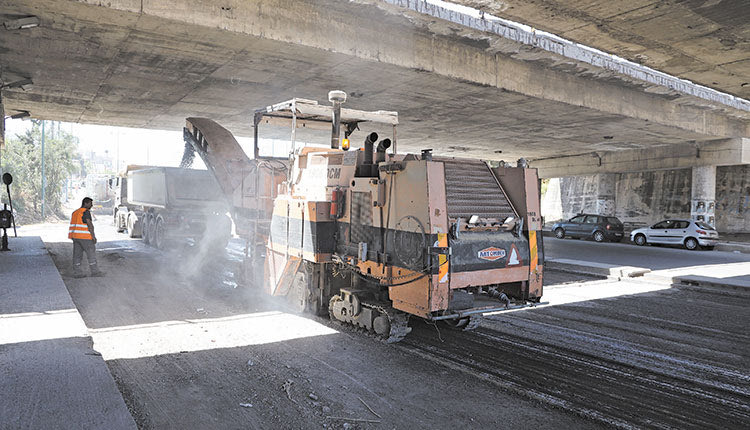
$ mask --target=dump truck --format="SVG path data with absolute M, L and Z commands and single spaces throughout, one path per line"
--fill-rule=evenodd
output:
M 171 243 L 190 238 L 196 243 L 206 243 L 212 248 L 223 249 L 227 244 L 231 236 L 231 220 L 228 215 L 228 209 L 215 179 L 208 171 L 170 167 L 130 166 L 111 183 L 115 191 L 115 199 L 117 203 L 114 213 L 114 224 L 118 232 L 127 232 L 130 237 L 141 237 L 145 243 L 164 250 Z
M 113 223 L 118 233 L 126 233 L 132 238 L 140 238 L 142 233 L 140 220 L 137 215 L 140 210 L 139 205 L 130 204 L 127 191 L 127 177 L 129 172 L 142 169 L 156 167 L 154 166 L 128 165 L 124 170 L 120 172 L 115 176 L 109 179 L 108 185 L 109 189 L 109 194 L 113 196 L 114 201 L 113 208 Z
M 284 126 L 290 129 L 292 148 L 285 180 L 269 176 L 270 183 L 278 183 L 271 210 L 255 211 L 254 223 L 266 223 L 261 236 L 246 235 L 252 243 L 265 242 L 261 268 L 257 258 L 248 262 L 257 275 L 262 269 L 261 287 L 270 295 L 286 297 L 297 310 L 329 315 L 332 320 L 358 327 L 394 343 L 409 333 L 408 317 L 445 322 L 452 328 L 466 330 L 476 327 L 479 315 L 536 305 L 542 297 L 543 266 L 539 182 L 535 169 L 527 168 L 522 159 L 514 166 L 499 162 L 434 156 L 429 148 L 416 155 L 397 153 L 398 113 L 386 111 L 362 111 L 342 108 L 346 93 L 330 92 L 331 107 L 307 99 L 295 99 L 257 110 L 254 117 L 256 155 L 260 126 Z M 184 136 L 190 149 L 200 154 L 211 171 L 228 163 L 215 155 L 237 144 L 230 132 L 207 118 L 188 118 Z M 248 158 L 234 157 L 235 167 L 249 162 Z M 259 180 L 257 175 L 239 176 L 250 183 Z M 297 141 L 302 132 L 308 133 L 303 142 Z M 363 142 L 358 149 L 350 148 L 356 141 Z M 229 179 L 217 176 L 220 184 Z
M 84 179 L 85 192 L 87 196 L 93 199 L 94 203 L 92 209 L 92 211 L 98 212 L 105 211 L 113 207 L 113 197 L 108 186 L 108 182 L 111 176 L 102 174 L 90 174 Z

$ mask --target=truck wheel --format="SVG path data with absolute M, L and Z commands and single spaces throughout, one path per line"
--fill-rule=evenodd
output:
M 114 216 L 114 224 L 118 233 L 124 233 L 127 229 L 127 212 L 122 217 L 119 210 L 115 209 Z
M 142 238 L 144 243 L 148 245 L 149 244 L 150 244 L 151 239 L 149 234 L 150 232 L 150 217 L 148 214 L 144 214 L 144 215 L 142 219 Z
M 156 221 L 154 229 L 154 234 L 153 241 L 155 247 L 162 250 L 166 248 L 166 237 L 165 224 L 163 219 L 160 216 Z
M 150 246 L 151 245 L 155 247 L 156 245 L 156 225 L 157 221 L 156 216 L 152 215 L 149 216 L 148 233 Z
M 131 238 L 135 238 L 140 236 L 136 233 L 136 229 L 137 229 L 139 225 L 134 215 L 129 215 L 127 218 L 127 226 L 128 236 Z

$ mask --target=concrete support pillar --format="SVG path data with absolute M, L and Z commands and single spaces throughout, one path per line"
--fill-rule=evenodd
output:
M 2 167 L 3 159 L 3 154 L 5 143 L 5 121 L 4 108 L 2 96 L 2 91 L 0 91 L 0 178 L 3 173 Z M 0 205 L 0 209 L 3 207 Z
M 715 227 L 715 210 L 716 188 L 716 166 L 692 167 L 692 185 L 691 208 L 691 219 L 699 221 L 703 221 Z
M 610 174 L 600 174 L 594 175 L 594 180 L 596 188 L 593 212 L 601 215 L 610 216 L 615 216 L 616 202 L 615 198 L 616 194 L 616 174 L 608 173 Z
M 4 146 L 5 142 L 5 122 L 4 107 L 2 97 L 2 93 L 0 90 L 0 150 L 2 150 Z
M 550 226 L 555 222 L 564 218 L 561 196 L 561 183 L 560 178 L 551 178 L 546 180 L 546 188 L 541 200 L 541 213 L 546 226 Z

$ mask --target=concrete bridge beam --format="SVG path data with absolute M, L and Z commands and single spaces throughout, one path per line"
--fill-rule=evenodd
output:
M 531 160 L 530 165 L 538 169 L 539 177 L 544 178 L 565 177 L 606 173 L 621 173 L 671 169 L 680 169 L 707 166 L 726 166 L 744 164 L 750 164 L 750 138 L 734 138 L 702 142 L 687 142 L 682 144 L 658 146 L 646 149 L 601 152 L 595 151 L 574 155 Z
M 567 104 L 625 117 L 633 118 L 708 136 L 727 137 L 750 136 L 750 124 L 723 112 L 707 110 L 698 103 L 675 103 L 673 98 L 647 93 L 637 80 L 621 77 L 622 82 L 614 83 L 612 79 L 591 79 L 597 70 L 580 62 L 546 53 L 538 57 L 549 57 L 548 61 L 531 61 L 514 54 L 525 47 L 521 44 L 469 28 L 457 32 L 456 25 L 447 22 L 435 21 L 433 17 L 374 0 L 363 0 L 358 7 L 343 8 L 331 1 L 295 1 L 292 8 L 285 0 L 263 0 L 249 4 L 243 1 L 233 0 L 220 7 L 210 2 L 191 2 L 184 0 L 113 0 L 109 1 L 83 0 L 101 6 L 171 20 L 182 23 L 219 28 L 264 39 L 332 52 L 415 70 L 422 70 L 446 77 L 515 92 L 528 96 Z M 548 66 L 555 61 L 570 64 L 562 71 Z M 568 73 L 571 67 L 581 69 L 578 74 Z
M 181 128 L 186 116 L 211 116 L 241 137 L 254 134 L 247 118 L 255 108 L 296 96 L 323 100 L 332 87 L 351 93 L 351 106 L 363 109 L 388 109 L 400 112 L 399 150 L 418 151 L 427 143 L 441 155 L 510 160 L 580 153 L 590 147 L 599 150 L 619 150 L 720 138 L 750 137 L 750 105 L 741 100 L 631 64 L 625 67 L 611 56 L 501 23 L 446 11 L 418 0 L 302 0 L 212 1 L 163 0 L 0 0 L 0 8 L 7 16 L 37 15 L 42 25 L 28 31 L 6 31 L 0 39 L 3 79 L 9 71 L 34 79 L 31 91 L 7 90 L 6 110 L 29 110 L 36 118 L 163 129 Z

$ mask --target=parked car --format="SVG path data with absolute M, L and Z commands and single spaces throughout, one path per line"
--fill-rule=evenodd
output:
M 562 221 L 553 225 L 552 230 L 556 237 L 561 239 L 566 237 L 589 238 L 601 243 L 605 240 L 616 242 L 620 242 L 623 237 L 623 224 L 618 218 L 611 216 L 606 216 L 591 214 L 580 214 L 567 221 Z
M 651 226 L 633 230 L 630 235 L 632 241 L 637 245 L 642 246 L 648 244 L 654 244 L 681 245 L 690 250 L 694 250 L 702 247 L 705 249 L 713 249 L 719 238 L 718 232 L 711 226 L 703 222 L 683 219 L 667 219 L 659 222 Z

